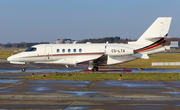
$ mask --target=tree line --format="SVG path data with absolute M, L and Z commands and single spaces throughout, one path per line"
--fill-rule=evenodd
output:
M 78 41 L 78 43 L 84 43 L 88 42 L 95 43 L 106 43 L 108 41 L 110 43 L 125 43 L 126 44 L 130 41 L 137 41 L 135 40 L 129 39 L 127 38 L 123 39 L 118 36 L 114 37 L 109 37 L 94 39 L 96 38 L 92 39 L 86 39 Z M 167 38 L 165 45 L 171 45 L 171 41 L 176 41 L 180 42 L 180 38 L 175 37 L 173 38 Z
M 107 43 L 105 42 L 112 43 L 128 43 L 128 41 L 135 41 L 130 39 L 125 38 L 127 39 L 122 39 L 118 36 L 114 37 L 110 37 L 100 38 L 94 39 L 96 38 L 90 39 L 86 39 L 78 41 L 78 43 L 84 43 L 88 42 L 95 43 Z
M 13 48 L 11 47 L 16 48 L 25 48 L 30 47 L 34 45 L 41 44 L 50 44 L 48 42 L 34 43 L 29 43 L 23 42 L 21 43 L 10 43 L 4 44 L 0 44 L 0 47 L 7 48 Z
M 112 43 L 124 43 L 126 44 L 130 41 L 137 41 L 135 40 L 130 39 L 124 38 L 126 39 L 121 38 L 118 36 L 114 37 L 110 37 L 100 38 L 94 39 L 96 38 L 90 39 L 84 39 L 77 42 L 78 43 L 84 43 L 88 42 L 95 43 L 107 43 L 105 42 Z M 26 48 L 30 47 L 34 45 L 41 44 L 49 44 L 49 42 L 45 42 L 33 43 L 29 43 L 24 42 L 20 43 L 14 43 L 0 44 L 0 47 L 10 48 L 14 47 L 15 48 Z M 175 38 L 168 38 L 166 41 L 165 45 L 170 45 L 171 40 L 172 41 L 176 41 L 180 42 L 180 38 L 173 37 Z

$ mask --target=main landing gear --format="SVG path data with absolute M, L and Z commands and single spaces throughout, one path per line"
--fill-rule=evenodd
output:
M 98 71 L 99 68 L 96 66 L 94 66 L 92 70 L 92 71 L 96 72 L 94 71 Z
M 88 69 L 90 69 L 95 72 L 96 70 L 97 72 L 99 68 L 96 66 L 94 66 L 94 61 L 89 61 L 89 65 Z
M 22 65 L 22 72 L 25 72 L 26 70 L 25 65 Z

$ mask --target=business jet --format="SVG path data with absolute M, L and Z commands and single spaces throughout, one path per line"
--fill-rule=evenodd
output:
M 33 46 L 29 48 L 23 52 L 13 55 L 7 58 L 7 60 L 14 64 L 20 64 L 24 65 L 32 62 L 35 63 L 43 63 L 58 64 L 62 64 L 68 67 L 68 65 L 77 65 L 85 63 L 88 64 L 88 69 L 92 70 L 93 71 L 98 71 L 98 66 L 111 65 L 115 64 L 119 64 L 137 59 L 141 58 L 144 59 L 149 59 L 148 55 L 151 54 L 157 53 L 165 50 L 164 45 L 165 42 L 168 35 L 168 33 L 172 17 L 158 17 L 154 22 L 142 35 L 137 41 L 133 42 L 128 42 L 128 44 L 112 44 L 108 43 L 90 44 L 92 43 L 79 44 L 73 43 L 75 44 L 41 44 Z M 22 72 L 25 72 L 26 69 L 22 65 Z

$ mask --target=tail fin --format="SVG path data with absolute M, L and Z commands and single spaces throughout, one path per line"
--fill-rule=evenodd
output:
M 148 45 L 149 45 L 161 39 L 161 38 L 165 38 L 168 34 L 169 29 L 172 17 L 161 17 L 157 18 L 154 22 L 142 35 L 136 42 L 141 44 Z
M 171 21 L 172 18 L 170 17 L 161 17 L 157 18 L 155 22 L 150 26 L 136 42 L 134 42 L 134 44 L 138 44 L 140 46 L 138 47 L 133 51 L 136 53 L 145 53 L 149 54 L 155 52 L 155 50 L 160 49 L 158 48 L 163 48 L 165 41 L 166 43 L 166 38 L 168 34 L 169 29 Z

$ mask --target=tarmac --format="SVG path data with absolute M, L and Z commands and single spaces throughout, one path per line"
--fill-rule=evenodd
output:
M 162 110 L 160 109 L 167 110 L 171 109 L 174 110 L 180 110 L 180 81 L 125 81 L 121 80 L 111 81 L 72 81 L 66 80 L 68 81 L 58 80 L 26 80 L 18 78 L 18 77 L 31 75 L 31 73 L 27 73 L 13 72 L 15 73 L 7 72 L 2 72 L 0 75 L 0 110 L 18 109 L 36 109 L 43 110 L 41 109 L 62 110 L 120 110 L 118 109 L 135 110 Z M 0 64 L 9 65 L 7 61 Z M 36 73 L 34 74 L 36 75 L 45 73 Z M 0 68 L 9 68 L 7 67 L 0 67 Z
M 74 110 L 83 109 L 88 109 L 95 110 L 99 109 L 104 110 L 121 109 L 132 110 L 130 109 L 136 110 L 140 110 L 144 109 L 149 110 L 153 109 L 157 110 L 161 109 L 166 110 L 173 109 L 180 109 L 180 81 L 165 81 L 167 82 L 159 81 L 67 81 L 45 80 L 33 80 L 11 79 L 0 79 L 0 109 L 53 109 L 67 110 L 76 109 Z

